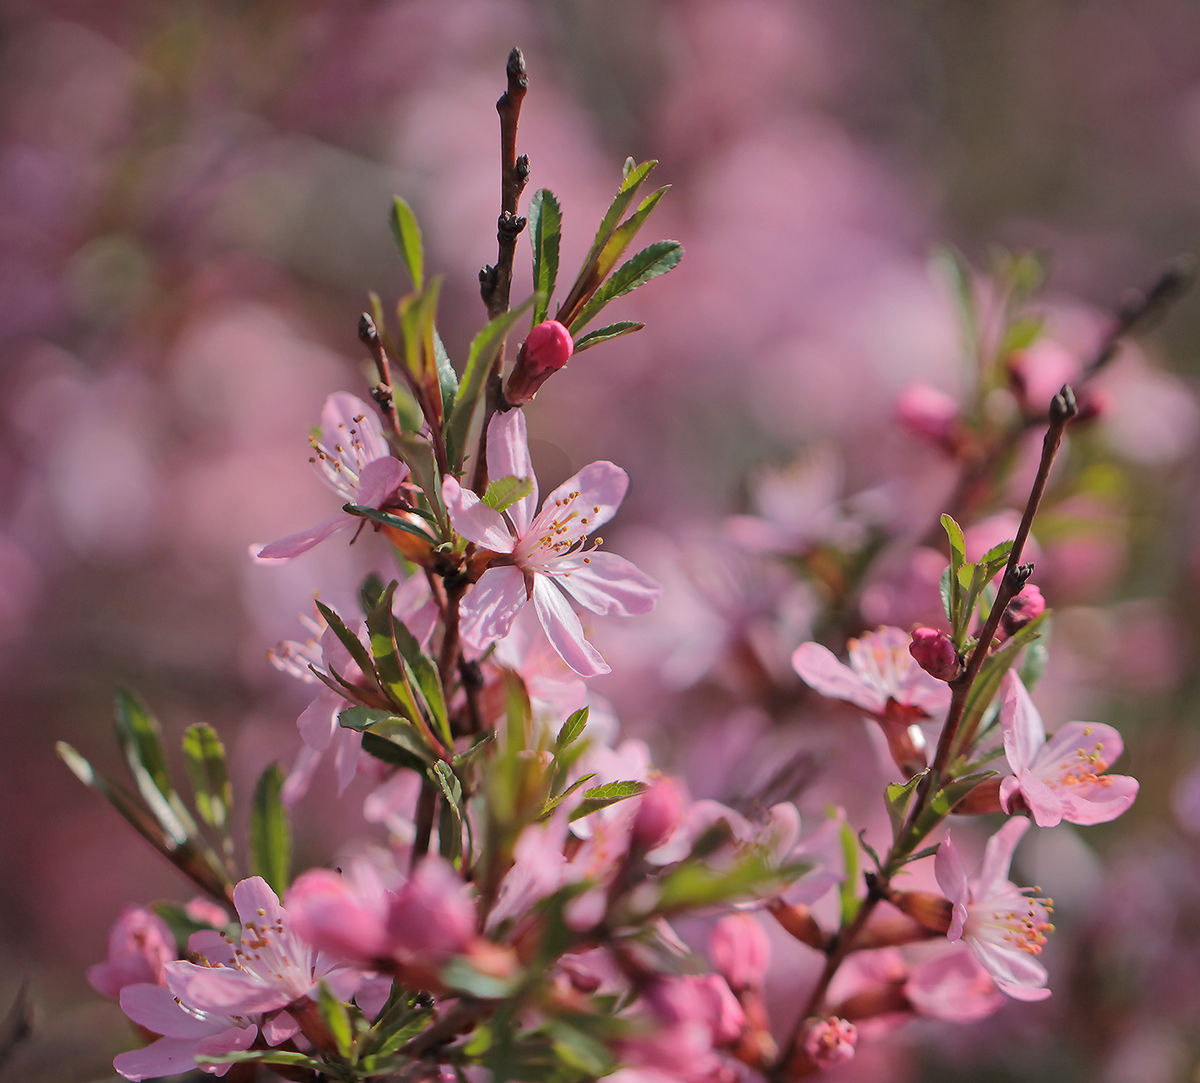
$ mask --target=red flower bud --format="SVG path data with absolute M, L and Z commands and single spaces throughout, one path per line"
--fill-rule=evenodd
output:
M 1045 600 L 1037 586 L 1033 584 L 1027 584 L 1010 602 L 1001 620 L 1001 629 L 1004 639 L 1012 635 L 1042 614 L 1046 608 Z
M 516 363 L 505 391 L 505 397 L 510 405 L 517 406 L 531 401 L 543 382 L 567 363 L 573 354 L 573 340 L 569 331 L 564 325 L 554 320 L 547 320 L 532 328 L 518 353 Z
M 963 667 L 953 643 L 946 634 L 935 629 L 924 627 L 920 627 L 913 631 L 909 650 L 911 655 L 926 672 L 937 679 L 949 682 L 960 675 Z

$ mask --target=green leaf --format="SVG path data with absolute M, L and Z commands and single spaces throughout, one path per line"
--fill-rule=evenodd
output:
M 320 614 L 348 652 L 353 660 L 365 676 L 379 685 L 379 678 L 369 652 L 357 635 L 349 629 L 335 611 L 317 600 L 315 604 Z
M 581 736 L 587 724 L 590 709 L 586 706 L 570 715 L 557 734 L 555 745 L 555 753 L 557 754 L 563 751 Z
M 377 572 L 372 571 L 365 576 L 360 586 L 359 594 L 361 601 L 364 616 L 376 605 L 385 588 L 385 584 Z
M 856 894 L 859 864 L 859 855 L 858 840 L 848 823 L 843 822 L 841 826 L 841 841 L 844 864 L 845 876 L 840 885 L 841 927 L 846 928 L 853 920 L 861 905 L 861 901 Z
M 452 766 L 457 770 L 463 770 L 473 766 L 480 757 L 491 747 L 497 736 L 494 730 L 481 736 L 472 746 L 461 753 L 455 755 L 452 761 Z
M 424 258 L 422 237 L 420 227 L 410 206 L 402 197 L 396 196 L 392 207 L 391 224 L 396 242 L 416 291 L 421 292 L 424 286 Z
M 948 566 L 942 574 L 939 584 L 939 592 L 947 619 L 953 623 L 954 614 L 951 583 L 952 579 L 952 569 Z
M 463 454 L 474 413 L 488 373 L 509 331 L 517 321 L 538 299 L 536 293 L 516 307 L 495 317 L 477 334 L 471 344 L 467 362 L 453 410 L 448 417 L 446 428 L 448 441 L 455 450 L 451 461 L 455 470 L 461 469 Z
M 519 500 L 533 493 L 533 478 L 520 478 L 513 476 L 508 476 L 491 482 L 482 498 L 483 502 L 497 511 L 502 512 Z
M 540 297 L 533 310 L 532 324 L 537 325 L 546 319 L 549 303 L 555 288 L 559 264 L 559 253 L 561 229 L 561 209 L 555 197 L 548 189 L 540 189 L 531 199 L 528 208 L 529 235 L 533 253 L 533 276 L 534 290 Z
M 405 675 L 410 686 L 419 690 L 422 703 L 427 707 L 439 735 L 447 748 L 453 748 L 453 735 L 450 729 L 443 688 L 437 666 L 429 656 L 425 654 L 417 640 L 402 621 L 392 618 L 392 632 L 405 666 Z
M 443 416 L 448 416 L 453 406 L 458 390 L 459 383 L 457 373 L 453 366 L 439 333 L 433 327 L 432 334 L 435 359 L 442 401 L 442 408 Z
M 904 783 L 896 783 L 888 785 L 885 792 L 885 802 L 893 830 L 893 839 L 898 837 L 905 821 L 913 794 L 924 777 L 928 774 L 928 770 L 920 772 Z
M 545 819 L 558 807 L 581 787 L 596 776 L 594 772 L 585 775 L 575 781 L 560 794 L 547 801 L 538 817 L 539 821 Z
M 905 859 L 904 863 L 907 864 L 935 855 L 940 847 L 940 844 L 936 844 L 924 848 L 909 856 Z
M 973 357 L 979 351 L 979 319 L 971 270 L 962 254 L 950 247 L 944 247 L 935 254 L 934 263 L 949 285 L 956 302 L 966 348 Z
M 1007 563 L 1013 544 L 1013 540 L 1008 540 L 998 544 L 984 554 L 979 563 L 992 568 L 992 575 L 998 567 Z
M 458 856 L 461 850 L 461 835 L 463 815 L 461 784 L 449 764 L 442 760 L 437 760 L 428 771 L 428 777 L 441 789 L 447 807 L 452 811 L 453 825 L 457 832 L 454 836 L 450 853 L 442 855 L 452 859 Z M 448 840 L 442 840 L 444 847 Z
M 947 816 L 956 804 L 981 782 L 996 775 L 995 771 L 986 771 L 965 776 L 952 782 L 937 792 L 924 809 L 913 826 L 910 839 L 910 846 L 922 840 Z
M 644 792 L 647 784 L 638 781 L 630 780 L 623 780 L 596 787 L 585 792 L 581 804 L 570 814 L 570 820 L 573 822 L 601 809 Z
M 695 909 L 756 895 L 793 880 L 807 870 L 808 866 L 800 865 L 773 868 L 761 854 L 753 853 L 727 869 L 715 869 L 700 861 L 685 861 L 664 876 L 656 911 L 662 913 Z
M 347 728 L 361 732 L 378 723 L 395 717 L 394 712 L 384 709 L 370 708 L 362 706 L 352 706 L 341 711 L 338 716 L 339 725 L 343 728 Z M 396 719 L 403 723 L 404 719 Z
M 319 984 L 318 999 L 318 1008 L 335 1041 L 338 1052 L 342 1058 L 349 1058 L 353 1047 L 353 1036 L 350 1018 L 345 1004 L 333 994 L 325 982 L 321 980 Z
M 425 531 L 414 525 L 410 522 L 395 515 L 376 509 L 354 504 L 345 504 L 342 510 L 351 515 L 366 519 L 413 534 L 432 545 L 436 544 L 436 540 Z
M 1049 661 L 1049 653 L 1047 643 L 1050 631 L 1050 624 L 1048 620 L 1043 627 L 1043 638 L 1030 644 L 1020 670 L 1020 677 L 1027 690 L 1032 691 L 1044 673 Z
M 465 956 L 456 956 L 442 970 L 440 975 L 442 982 L 452 989 L 485 1000 L 504 1000 L 512 996 L 519 983 L 520 975 L 506 978 L 483 973 L 472 966 Z
M 426 754 L 421 750 L 415 741 L 403 742 L 398 733 L 385 737 L 366 730 L 363 734 L 363 751 L 375 758 L 391 765 L 413 770 L 423 775 L 429 762 Z
M 225 830 L 232 801 L 232 792 L 226 764 L 224 747 L 215 730 L 207 724 L 197 723 L 185 730 L 182 745 L 186 766 L 194 791 L 196 809 L 205 822 L 221 831 Z
M 391 609 L 393 596 L 398 583 L 393 580 L 381 597 L 378 604 L 366 617 L 374 666 L 383 689 L 397 706 L 403 716 L 414 722 L 424 721 L 407 677 L 406 669 L 394 636 L 395 621 Z
M 943 514 L 940 521 L 947 535 L 950 545 L 952 566 L 956 569 L 965 562 L 965 538 L 962 530 L 958 523 L 948 514 Z
M 577 354 L 591 347 L 627 334 L 634 333 L 644 328 L 644 323 L 633 321 L 619 321 L 577 338 L 574 342 L 573 354 Z
M 281 898 L 285 893 L 290 881 L 292 841 L 289 817 L 281 799 L 284 772 L 278 763 L 268 767 L 260 777 L 254 793 L 250 821 L 250 861 L 251 875 L 260 875 Z
M 320 1072 L 328 1071 L 329 1065 L 297 1052 L 265 1049 L 265 1050 L 230 1051 L 225 1053 L 210 1055 L 196 1053 L 195 1058 L 196 1065 L 215 1064 L 244 1063 L 249 1062 L 265 1064 L 274 1064 L 301 1067 Z
M 1030 314 L 1017 319 L 1010 324 L 1005 333 L 999 352 L 1000 356 L 1004 357 L 1013 352 L 1027 349 L 1034 344 L 1041 335 L 1044 328 L 1045 318 L 1039 314 Z
M 591 263 L 600 253 L 618 226 L 626 210 L 632 202 L 645 179 L 658 164 L 658 160 L 649 160 L 639 165 L 624 169 L 621 183 L 599 227 L 584 264 Z
M 678 241 L 664 240 L 655 243 L 639 252 L 623 265 L 601 286 L 579 314 L 570 324 L 569 329 L 574 336 L 588 323 L 611 301 L 631 292 L 652 279 L 672 270 L 682 260 L 683 250 Z

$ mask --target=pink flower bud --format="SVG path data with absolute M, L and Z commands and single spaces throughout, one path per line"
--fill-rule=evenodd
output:
M 641 797 L 632 827 L 632 843 L 643 851 L 650 851 L 668 840 L 682 820 L 685 806 L 684 798 L 678 783 L 671 779 L 664 777 L 651 784 Z
M 945 633 L 932 628 L 921 627 L 914 630 L 909 648 L 910 654 L 924 670 L 936 679 L 949 682 L 959 676 L 962 671 L 962 665 L 952 641 Z
M 770 957 L 769 941 L 761 924 L 750 914 L 739 913 L 723 917 L 713 928 L 708 945 L 709 955 L 716 967 L 735 992 L 762 988 Z
M 804 1050 L 817 1066 L 825 1070 L 853 1058 L 857 1041 L 857 1030 L 852 1022 L 832 1016 L 818 1021 L 809 1027 L 804 1040 Z
M 88 968 L 87 979 L 94 989 L 103 995 L 116 999 L 124 987 L 139 983 L 164 984 L 164 969 L 167 962 L 176 959 L 178 954 L 174 937 L 166 923 L 153 912 L 141 906 L 128 905 L 121 913 L 109 934 L 107 961 Z
M 516 363 L 505 390 L 506 401 L 512 406 L 519 406 L 531 401 L 543 382 L 567 363 L 573 352 L 573 341 L 568 329 L 557 321 L 549 320 L 535 326 L 530 332 L 518 353 Z
M 1046 609 L 1045 600 L 1037 586 L 1033 584 L 1027 584 L 1010 602 L 1001 620 L 1001 629 L 1005 636 L 1010 636 L 1041 615 Z
M 915 383 L 908 386 L 901 394 L 896 404 L 895 413 L 897 421 L 913 435 L 931 442 L 952 453 L 957 449 L 960 435 L 958 404 L 953 398 L 928 384 Z

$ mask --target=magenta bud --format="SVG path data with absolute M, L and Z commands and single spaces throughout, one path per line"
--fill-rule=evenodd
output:
M 1001 620 L 1001 630 L 1007 638 L 1043 614 L 1046 608 L 1045 600 L 1037 586 L 1033 584 L 1027 584 L 1010 602 Z
M 738 913 L 723 917 L 714 927 L 708 943 L 708 952 L 715 966 L 735 992 L 762 988 L 770 959 L 770 947 L 766 932 L 758 920 L 752 914 Z
M 574 346 L 570 332 L 564 325 L 554 320 L 547 320 L 532 328 L 518 353 L 516 363 L 505 391 L 505 397 L 510 405 L 517 406 L 529 402 L 546 379 L 567 364 L 572 355 Z
M 961 674 L 963 667 L 953 643 L 945 633 L 926 627 L 921 627 L 914 630 L 909 648 L 910 654 L 925 671 L 937 679 L 948 682 L 953 680 Z
M 632 841 L 641 851 L 650 851 L 665 842 L 673 834 L 683 817 L 685 805 L 684 798 L 679 785 L 672 779 L 664 777 L 652 783 L 642 795 L 632 826 Z
M 857 1030 L 853 1023 L 841 1018 L 831 1016 L 816 1022 L 808 1028 L 804 1040 L 804 1051 L 818 1067 L 825 1069 L 853 1058 L 857 1041 Z
M 902 392 L 896 404 L 895 415 L 898 422 L 913 435 L 933 443 L 950 453 L 954 453 L 958 447 L 960 438 L 959 407 L 956 401 L 944 392 L 924 383 L 912 383 Z

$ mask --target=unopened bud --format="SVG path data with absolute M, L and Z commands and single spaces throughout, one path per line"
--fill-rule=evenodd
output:
M 1007 638 L 1043 614 L 1047 606 L 1038 586 L 1032 584 L 1026 584 L 1022 589 L 1010 602 L 1001 620 L 1001 630 Z
M 1073 389 L 1069 384 L 1064 384 L 1058 394 L 1051 400 L 1049 416 L 1051 422 L 1057 424 L 1064 424 L 1078 413 L 1078 407 Z
M 958 677 L 962 672 L 963 666 L 952 640 L 943 632 L 927 627 L 919 627 L 913 631 L 909 651 L 920 667 L 936 679 L 948 682 Z
M 814 1022 L 806 1031 L 803 1047 L 806 1054 L 819 1068 L 826 1069 L 853 1058 L 858 1037 L 856 1027 L 847 1020 L 832 1016 Z
M 984 781 L 978 784 L 956 803 L 951 812 L 960 815 L 983 815 L 1002 811 L 1000 796 L 1002 778 L 996 777 Z
M 896 403 L 895 416 L 900 425 L 916 436 L 934 443 L 952 455 L 958 448 L 961 436 L 958 403 L 947 394 L 927 384 L 918 382 L 910 385 L 902 392 Z
M 666 841 L 673 834 L 683 817 L 685 800 L 678 784 L 669 778 L 662 778 L 655 782 L 642 794 L 632 827 L 632 838 L 634 845 L 644 852 L 652 850 Z
M 713 928 L 708 945 L 709 956 L 735 993 L 751 989 L 762 989 L 770 959 L 770 948 L 766 933 L 759 921 L 751 914 L 739 913 L 723 917 Z
M 541 384 L 570 360 L 574 346 L 570 332 L 564 325 L 553 319 L 539 324 L 532 329 L 519 350 L 515 366 L 505 390 L 505 398 L 510 405 L 517 406 L 531 401 Z
M 799 904 L 791 905 L 778 899 L 769 904 L 768 909 L 782 927 L 796 939 L 812 947 L 823 950 L 827 940 L 807 907 Z
M 948 932 L 952 919 L 952 905 L 949 900 L 940 895 L 928 892 L 911 891 L 893 893 L 890 901 L 902 911 L 925 928 L 932 932 L 944 935 Z

